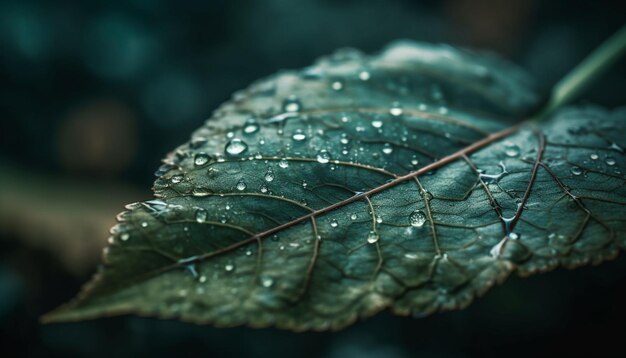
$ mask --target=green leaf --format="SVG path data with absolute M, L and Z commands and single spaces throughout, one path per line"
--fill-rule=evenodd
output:
M 129 205 L 113 229 L 103 268 L 74 301 L 43 317 L 48 322 L 70 321 L 129 313 L 225 326 L 273 326 L 295 330 L 338 329 L 386 308 L 403 315 L 421 316 L 437 311 L 462 308 L 512 273 L 527 275 L 561 266 L 573 267 L 614 258 L 626 243 L 626 200 L 624 142 L 626 135 L 626 110 L 609 112 L 595 107 L 565 109 L 541 123 L 519 122 L 543 101 L 529 78 L 521 70 L 493 56 L 445 47 L 398 41 L 376 56 L 367 57 L 353 50 L 342 50 L 304 70 L 283 72 L 255 84 L 218 109 L 192 139 L 167 157 L 153 189 L 158 199 Z

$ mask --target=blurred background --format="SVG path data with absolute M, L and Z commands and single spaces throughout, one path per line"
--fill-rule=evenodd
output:
M 269 329 L 222 329 L 131 317 L 119 317 L 75 324 L 38 325 L 38 316 L 72 297 L 95 270 L 110 227 L 125 203 L 149 198 L 154 171 L 165 154 L 181 143 L 233 92 L 280 69 L 303 67 L 339 47 L 352 46 L 371 53 L 398 37 L 475 47 L 497 52 L 528 69 L 546 89 L 626 21 L 626 8 L 618 1 L 460 0 L 430 1 L 373 0 L 225 0 L 168 2 L 164 0 L 26 0 L 14 1 L 0 0 L 0 356 L 51 356 L 128 357 L 188 353 L 220 357 L 298 356 L 303 357 L 444 357 L 608 354 L 622 351 L 626 327 L 626 257 L 596 267 L 559 271 L 526 279 L 512 278 L 465 310 L 420 319 L 400 318 L 384 313 L 337 333 L 292 333 Z M 626 104 L 626 61 L 621 61 L 589 91 L 583 100 L 611 108 Z

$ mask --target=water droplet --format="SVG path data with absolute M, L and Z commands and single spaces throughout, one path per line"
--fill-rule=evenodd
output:
M 233 272 L 235 270 L 235 266 L 233 262 L 227 262 L 224 267 L 225 271 L 229 272 Z
M 274 283 L 274 281 L 271 277 L 267 276 L 261 276 L 260 281 L 261 279 L 261 285 L 266 288 L 270 288 Z
M 504 145 L 505 155 L 509 157 L 517 157 L 520 153 L 520 148 L 515 144 L 511 142 L 505 142 Z
M 386 143 L 383 145 L 382 152 L 385 154 L 391 154 L 393 151 L 393 147 L 390 143 Z
M 252 118 L 251 118 L 246 121 L 246 122 L 243 128 L 243 133 L 246 134 L 253 134 L 259 131 L 260 127 L 258 123 Z
M 245 152 L 248 148 L 247 144 L 243 141 L 242 140 L 237 138 L 232 138 L 227 144 L 225 148 L 225 152 L 227 155 L 236 156 L 241 154 Z
M 201 283 L 203 283 L 207 281 L 207 277 L 203 275 L 199 277 L 198 280 Z
M 356 220 L 358 217 L 356 213 L 352 213 L 350 216 L 351 220 Z
M 518 234 L 514 232 L 510 232 L 508 235 L 509 238 L 513 240 L 515 240 L 519 239 L 519 235 Z
M 424 212 L 420 210 L 414 210 L 409 216 L 409 222 L 411 226 L 416 227 L 422 227 L 426 221 L 427 220 L 426 216 Z
M 367 71 L 361 71 L 358 75 L 359 79 L 363 81 L 368 81 L 371 77 L 370 73 Z
M 343 89 L 343 83 L 340 81 L 334 81 L 333 83 L 332 81 L 331 87 L 333 90 L 338 91 L 342 89 Z
M 170 178 L 171 183 L 175 184 L 179 183 L 183 181 L 184 177 L 182 174 L 177 174 L 179 175 L 175 175 Z
M 373 119 L 371 123 L 372 127 L 377 128 L 381 128 L 383 125 L 383 121 L 379 119 Z
M 379 224 L 380 224 L 384 221 L 383 220 L 381 216 L 377 216 L 376 218 L 376 222 Z
M 338 223 L 337 220 L 333 219 L 332 221 L 331 219 L 330 226 L 334 228 L 338 227 Z
M 399 103 L 398 102 L 394 102 L 391 107 L 389 111 L 389 113 L 393 116 L 399 116 L 403 114 L 403 110 Z
M 204 153 L 197 153 L 194 159 L 194 164 L 197 166 L 202 166 L 208 163 L 210 159 L 209 155 L 208 155 Z
M 262 185 L 261 185 L 260 189 L 261 193 L 267 193 L 268 189 L 268 187 L 264 184 Z
M 272 182 L 274 180 L 275 176 L 273 171 L 271 167 L 269 167 L 264 177 L 265 181 L 270 182 Z
M 301 103 L 297 97 L 292 95 L 292 96 L 287 97 L 283 102 L 283 111 L 286 112 L 296 112 L 300 111 L 302 106 Z
M 253 253 L 252 250 L 248 249 L 247 251 L 246 249 L 245 255 L 248 256 L 252 256 Z
M 148 223 L 144 221 L 144 222 L 141 223 L 141 226 L 145 228 L 148 227 Z
M 308 184 L 307 182 L 303 180 L 302 182 L 302 186 L 303 188 L 307 188 Z
M 292 135 L 292 139 L 295 141 L 299 141 L 297 142 L 303 141 L 307 138 L 306 134 L 301 131 L 303 130 L 298 130 Z
M 577 176 L 582 174 L 583 172 L 581 168 L 577 166 L 573 166 L 570 170 L 572 174 Z
M 122 233 L 120 236 L 120 240 L 125 241 L 129 240 L 130 236 L 128 233 Z
M 199 209 L 196 211 L 195 218 L 198 223 L 202 223 L 206 222 L 207 218 L 207 211 L 203 209 Z
M 375 243 L 379 240 L 379 236 L 374 230 L 370 231 L 367 237 L 367 242 L 371 244 Z
M 244 180 L 242 179 L 240 179 L 237 184 L 236 187 L 237 189 L 241 191 L 245 190 L 247 186 Z
M 599 158 L 598 154 L 592 153 L 591 155 L 590 153 L 590 158 L 593 160 L 597 160 Z
M 612 157 L 606 157 L 605 162 L 607 165 L 612 166 L 616 164 L 616 160 Z
M 418 255 L 414 253 L 406 253 L 404 256 L 405 258 L 413 260 L 418 258 Z
M 411 164 L 414 166 L 417 166 L 419 163 L 419 161 L 416 156 L 413 156 L 411 160 Z
M 321 149 L 317 154 L 317 161 L 322 164 L 325 164 L 329 162 L 331 157 L 329 152 L 325 149 Z
M 285 159 L 281 159 L 283 160 L 280 160 L 278 164 L 280 168 L 284 168 L 282 169 L 289 167 L 289 164 L 287 160 Z

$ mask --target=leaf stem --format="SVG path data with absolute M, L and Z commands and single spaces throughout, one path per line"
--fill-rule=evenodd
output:
M 588 56 L 557 83 L 553 88 L 550 99 L 543 109 L 535 116 L 534 120 L 541 121 L 548 117 L 552 112 L 570 102 L 583 92 L 588 87 L 607 69 L 626 52 L 626 24 L 619 29 L 619 30 L 606 40 L 592 52 Z

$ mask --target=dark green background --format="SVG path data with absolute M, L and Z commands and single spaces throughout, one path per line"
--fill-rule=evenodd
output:
M 0 164 L 28 176 L 129 186 L 146 198 L 160 159 L 168 151 L 187 140 L 190 132 L 235 91 L 282 68 L 301 68 L 338 47 L 351 46 L 371 53 L 397 38 L 471 46 L 498 52 L 529 70 L 546 89 L 626 21 L 626 8 L 617 1 L 584 1 L 481 0 L 415 1 L 379 0 L 319 1 L 305 0 L 169 2 L 156 0 L 100 1 L 1 1 L 0 9 Z M 419 319 L 393 317 L 384 313 L 337 333 L 294 334 L 277 330 L 221 329 L 130 317 L 115 318 L 77 324 L 39 326 L 36 317 L 70 298 L 93 270 L 69 273 L 58 257 L 22 238 L 22 231 L 0 227 L 0 356 L 125 356 L 196 354 L 207 356 L 400 357 L 562 355 L 604 354 L 623 355 L 626 317 L 626 261 L 623 257 L 599 267 L 549 273 L 527 279 L 512 278 L 503 286 L 496 288 L 465 310 Z M 583 101 L 610 107 L 626 105 L 626 61 L 621 61 L 593 87 Z M 2 186 L 0 195 L 15 189 Z

